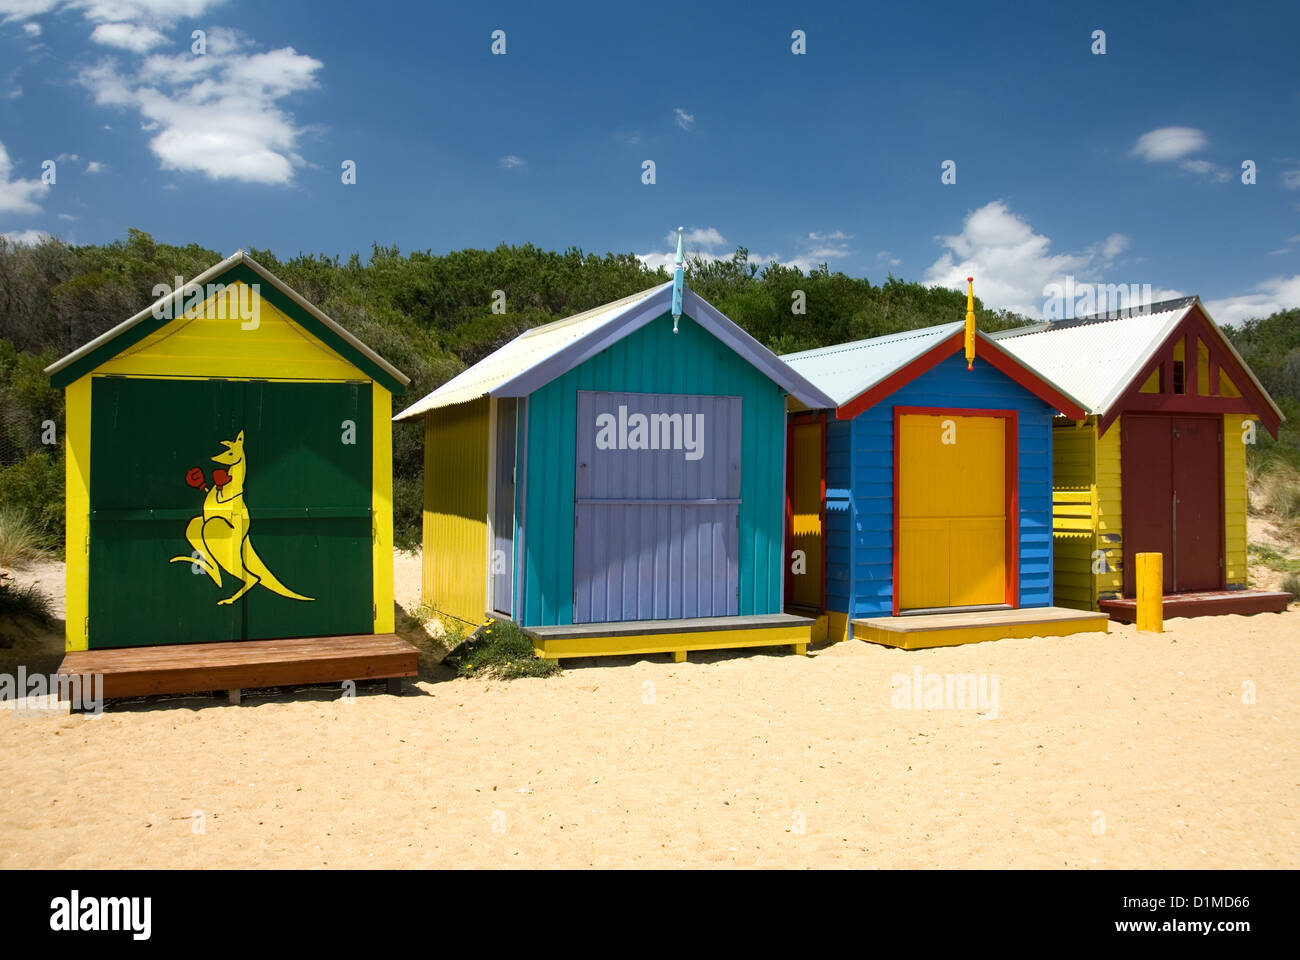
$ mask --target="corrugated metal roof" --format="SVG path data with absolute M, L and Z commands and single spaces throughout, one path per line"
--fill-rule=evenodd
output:
M 665 314 L 670 306 L 672 287 L 671 281 L 608 304 L 525 332 L 394 417 L 394 421 L 413 420 L 429 411 L 469 401 L 487 394 L 494 396 L 525 396 L 642 324 Z M 687 287 L 683 299 L 685 314 L 744 357 L 803 404 L 813 408 L 833 406 L 831 399 Z
M 965 329 L 963 320 L 952 323 L 784 355 L 781 359 L 836 401 L 836 406 L 842 406 L 865 392 L 954 334 Z
M 1083 403 L 1092 414 L 1105 413 L 1137 376 L 1145 370 L 1158 347 L 1198 300 L 1192 297 L 1152 304 L 1147 312 L 1131 311 L 1059 321 L 996 332 L 990 335 L 1001 346 L 1028 366 L 1050 378 Z
M 670 281 L 613 302 L 564 319 L 530 329 L 453 378 L 396 416 L 394 420 L 414 419 L 431 410 L 453 405 L 481 397 L 586 336 L 638 307 L 672 286 Z

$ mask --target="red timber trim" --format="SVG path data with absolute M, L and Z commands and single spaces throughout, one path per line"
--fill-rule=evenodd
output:
M 792 551 L 793 506 L 790 479 L 792 475 L 794 442 L 792 427 L 814 423 L 820 424 L 819 499 L 819 514 L 821 533 L 820 597 L 819 612 L 826 612 L 826 552 L 827 548 L 826 497 L 827 482 L 826 477 L 827 415 L 825 411 L 812 411 L 793 414 L 788 418 L 786 459 L 785 520 L 785 555 L 783 559 L 785 586 L 785 603 L 789 605 L 792 584 L 790 562 Z
M 1198 303 L 1189 307 L 1187 313 L 1152 353 L 1148 361 L 1111 406 L 1099 417 L 1098 435 L 1103 434 L 1123 413 L 1252 414 L 1257 416 L 1272 436 L 1277 438 L 1280 419 L 1242 364 L 1223 343 L 1224 336 L 1210 321 Z M 1209 388 L 1213 394 L 1219 387 L 1221 370 L 1226 370 L 1242 396 L 1238 398 L 1199 395 L 1197 338 L 1206 344 L 1210 365 Z M 1184 394 L 1173 393 L 1173 349 L 1179 341 L 1184 341 Z M 1155 364 L 1162 368 L 1161 393 L 1143 394 L 1141 387 Z
M 1086 418 L 1087 410 L 991 340 L 983 333 L 977 330 L 976 343 L 976 357 L 983 360 L 1070 419 L 1079 420 Z M 837 419 L 852 419 L 964 348 L 964 333 L 959 331 L 836 410 Z
M 999 418 L 1004 420 L 1004 507 L 1006 519 L 1004 541 L 1004 561 L 1006 577 L 1004 603 L 1013 608 L 1019 608 L 1018 547 L 1019 516 L 1018 479 L 1018 411 L 1011 409 L 998 409 L 896 406 L 893 413 L 892 615 L 900 616 L 899 564 L 901 443 L 900 421 L 903 415 L 913 415 Z

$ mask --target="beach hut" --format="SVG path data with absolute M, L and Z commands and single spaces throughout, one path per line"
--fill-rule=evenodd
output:
M 784 613 L 782 590 L 785 426 L 788 402 L 823 407 L 829 399 L 679 280 L 523 333 L 398 415 L 397 421 L 422 421 L 425 433 L 423 598 L 441 613 L 475 625 L 490 617 L 511 619 L 531 635 L 538 655 L 548 658 L 671 651 L 679 661 L 691 650 L 789 644 L 802 651 L 810 636 L 813 619 Z
M 907 648 L 954 644 L 1002 637 L 1051 636 L 1104 628 L 1106 618 L 1052 606 L 1051 449 L 1053 413 L 1079 417 L 1085 414 L 1078 400 L 975 329 L 972 297 L 967 320 L 783 356 L 784 361 L 836 401 L 829 413 L 803 412 L 792 418 L 790 460 L 791 579 L 808 578 L 788 591 L 799 611 L 819 616 L 818 630 L 839 641 L 855 637 Z
M 1166 617 L 1285 610 L 1288 594 L 1248 590 L 1246 454 L 1260 424 L 1275 437 L 1283 415 L 1197 297 L 1193 296 L 1134 308 L 1003 331 L 992 335 L 1000 347 L 1080 397 L 1087 416 L 1058 419 L 1053 430 L 1056 565 L 1055 596 L 1058 605 L 1106 611 L 1116 620 L 1135 620 L 1135 555 L 1141 551 L 1162 553 Z
M 66 397 L 67 618 L 65 674 L 103 673 L 109 696 L 414 674 L 414 650 L 393 635 L 391 396 L 402 393 L 408 378 L 240 250 L 187 283 L 179 282 L 149 307 L 46 368 Z

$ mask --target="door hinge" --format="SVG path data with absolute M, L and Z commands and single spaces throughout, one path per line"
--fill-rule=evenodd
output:
M 89 628 L 89 616 L 85 616 L 83 624 L 83 634 L 88 640 Z
M 87 556 L 89 553 L 89 536 L 87 535 L 85 539 L 84 551 Z
M 372 621 L 377 620 L 377 604 L 372 603 Z

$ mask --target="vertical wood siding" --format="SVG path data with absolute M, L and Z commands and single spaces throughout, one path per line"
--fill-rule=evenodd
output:
M 1096 428 L 1094 424 L 1058 420 L 1053 428 L 1053 518 L 1055 583 L 1054 600 L 1055 605 L 1088 610 L 1096 609 L 1096 579 L 1093 573 L 1094 552 L 1097 548 Z M 1116 550 L 1112 563 L 1120 563 L 1120 554 Z
M 1108 599 L 1121 596 L 1123 586 L 1123 508 L 1121 470 L 1121 424 L 1117 419 L 1096 442 L 1096 548 L 1106 552 L 1107 563 L 1105 572 L 1096 575 L 1094 600 Z M 1095 430 L 1096 418 L 1091 419 Z
M 487 524 L 489 401 L 485 398 L 433 411 L 425 419 L 423 542 L 423 598 L 438 611 L 474 625 L 483 621 L 487 607 L 485 565 L 488 561 Z
M 1224 577 L 1226 586 L 1245 588 L 1248 584 L 1247 557 L 1247 521 L 1246 446 L 1242 441 L 1242 420 L 1258 418 L 1228 413 L 1224 416 L 1223 433 L 1223 445 L 1224 465 L 1223 476 L 1225 536 Z
M 578 390 L 740 396 L 743 404 L 740 530 L 738 541 L 739 611 L 741 615 L 780 613 L 784 514 L 783 487 L 785 396 L 777 385 L 685 315 L 674 335 L 671 316 L 665 314 L 533 393 L 528 402 L 526 478 L 519 494 L 526 499 L 521 516 L 527 528 L 520 548 L 524 599 L 517 619 L 525 626 L 571 624 L 573 611 L 575 463 Z

